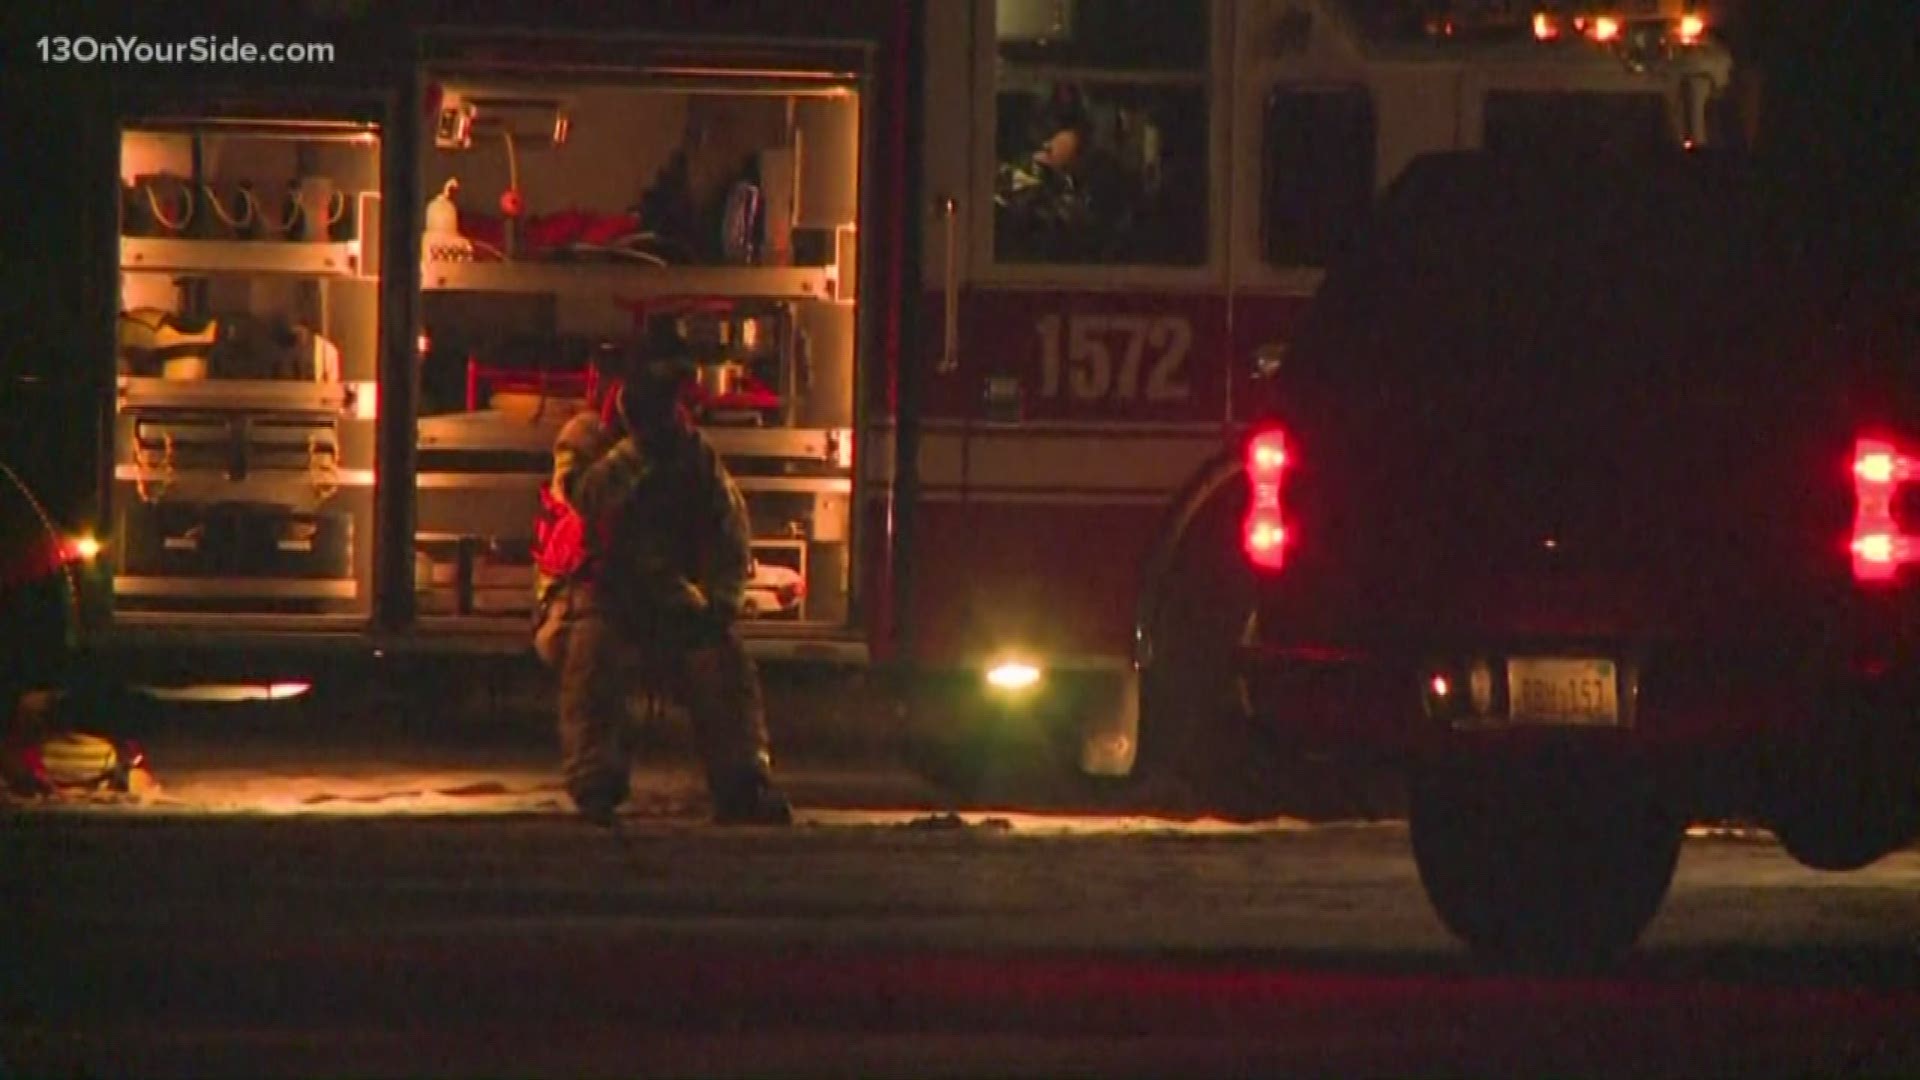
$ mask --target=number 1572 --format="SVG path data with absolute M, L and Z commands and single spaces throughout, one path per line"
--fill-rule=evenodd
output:
M 1036 321 L 1041 363 L 1040 397 L 1053 399 L 1064 394 L 1081 402 L 1145 400 L 1152 403 L 1183 401 L 1191 395 L 1185 363 L 1193 340 L 1190 321 L 1182 315 L 1139 315 L 1049 314 Z

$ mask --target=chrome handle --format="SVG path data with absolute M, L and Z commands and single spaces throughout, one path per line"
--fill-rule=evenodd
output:
M 950 196 L 943 196 L 936 204 L 938 212 L 943 215 L 945 244 L 943 348 L 937 371 L 942 374 L 951 374 L 959 369 L 958 312 L 957 200 Z

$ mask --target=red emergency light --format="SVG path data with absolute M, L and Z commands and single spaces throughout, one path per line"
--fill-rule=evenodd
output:
M 1250 503 L 1243 530 L 1243 545 L 1247 558 L 1259 570 L 1276 571 L 1282 568 L 1287 535 L 1282 515 L 1280 494 L 1282 476 L 1288 463 L 1285 435 L 1280 429 L 1266 429 L 1256 433 L 1248 442 L 1245 461 L 1250 493 Z
M 1920 559 L 1920 549 L 1911 535 L 1904 533 L 1894 510 L 1894 498 L 1900 487 L 1920 478 L 1920 462 L 1886 439 L 1862 438 L 1855 442 L 1853 468 L 1856 505 L 1851 544 L 1853 576 L 1857 582 L 1879 584 L 1893 582 L 1903 564 Z

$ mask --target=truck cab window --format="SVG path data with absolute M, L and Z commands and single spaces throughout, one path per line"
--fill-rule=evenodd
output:
M 1374 189 L 1376 122 L 1371 96 L 1363 87 L 1278 88 L 1269 98 L 1265 117 L 1262 225 L 1266 261 L 1275 266 L 1323 266 L 1340 254 L 1367 216 Z
M 1084 0 L 1077 4 L 1004 0 L 996 6 L 995 258 L 1002 263 L 1194 265 L 1206 261 L 1207 186 L 1206 19 L 1189 7 L 1122 0 Z

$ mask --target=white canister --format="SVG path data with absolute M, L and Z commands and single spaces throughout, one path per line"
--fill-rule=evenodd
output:
M 456 178 L 449 178 L 438 195 L 429 201 L 425 211 L 422 238 L 422 258 L 426 261 L 458 261 L 472 258 L 473 246 L 459 231 L 459 214 L 452 195 L 458 190 L 459 183 Z
M 329 339 L 319 333 L 312 333 L 311 338 L 313 353 L 311 368 L 314 381 L 322 383 L 337 383 L 342 379 L 340 349 Z

